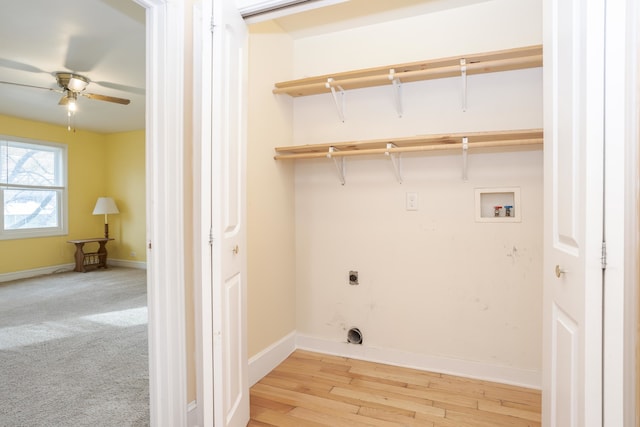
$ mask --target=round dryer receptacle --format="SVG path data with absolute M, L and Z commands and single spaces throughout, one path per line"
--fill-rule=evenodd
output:
M 361 331 L 357 328 L 351 328 L 348 332 L 347 337 L 347 341 L 348 343 L 357 344 L 362 344 L 363 338 Z

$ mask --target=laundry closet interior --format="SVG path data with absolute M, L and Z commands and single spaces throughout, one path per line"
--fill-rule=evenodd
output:
M 537 388 L 541 387 L 542 358 L 543 164 L 542 139 L 542 3 L 538 0 L 457 1 L 439 0 L 408 3 L 404 8 L 354 18 L 340 13 L 342 4 L 250 25 L 247 135 L 248 353 L 250 360 L 288 340 L 300 348 Z M 309 26 L 305 16 L 327 16 L 326 24 Z M 347 343 L 352 327 L 361 332 L 361 343 Z M 423 72 L 445 57 L 444 71 Z M 352 81 L 372 68 L 383 70 L 376 76 Z M 300 86 L 315 76 L 314 89 L 307 95 Z M 357 285 L 349 278 L 357 271 Z

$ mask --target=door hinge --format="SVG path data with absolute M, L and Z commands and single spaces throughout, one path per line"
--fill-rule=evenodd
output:
M 211 227 L 209 231 L 208 242 L 210 246 L 212 246 L 214 238 L 213 237 L 213 232 Z
M 607 262 L 606 242 L 604 241 L 602 242 L 601 253 L 601 266 L 602 270 L 606 270 Z
M 213 33 L 216 26 L 216 24 L 215 24 L 213 15 L 211 16 L 210 27 L 210 32 Z

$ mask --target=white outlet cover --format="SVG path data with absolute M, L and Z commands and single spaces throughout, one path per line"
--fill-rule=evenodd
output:
M 409 211 L 417 211 L 418 209 L 418 193 L 416 192 L 407 192 L 406 195 L 406 210 Z

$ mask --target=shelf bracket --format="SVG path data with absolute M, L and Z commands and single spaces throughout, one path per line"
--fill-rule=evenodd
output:
M 462 178 L 464 182 L 468 181 L 467 167 L 468 165 L 468 137 L 463 137 L 462 140 Z
M 385 155 L 390 158 L 391 162 L 396 178 L 401 185 L 402 183 L 402 168 L 401 153 L 392 153 L 386 150 Z M 386 147 L 388 150 L 392 148 L 397 148 L 396 144 L 390 143 L 386 143 Z
M 331 83 L 335 80 L 332 78 L 328 78 L 326 84 L 325 82 L 325 87 L 331 90 L 332 96 L 337 109 L 338 114 L 340 119 L 344 124 L 345 120 L 344 112 L 345 108 L 345 94 L 344 89 L 340 86 L 336 86 L 340 92 L 340 99 L 338 99 L 338 95 L 335 87 Z
M 388 78 L 392 82 L 393 86 L 393 92 L 396 109 L 399 118 L 401 118 L 403 114 L 402 101 L 402 84 L 399 78 L 395 74 L 395 69 L 390 69 Z
M 340 151 L 331 145 L 327 154 L 327 158 L 332 159 L 339 177 L 341 185 L 345 186 L 345 159 L 341 156 L 337 158 L 331 155 L 335 152 Z
M 462 84 L 462 111 L 466 113 L 467 105 L 467 72 L 466 59 L 462 58 L 464 59 L 460 59 L 460 68 Z

